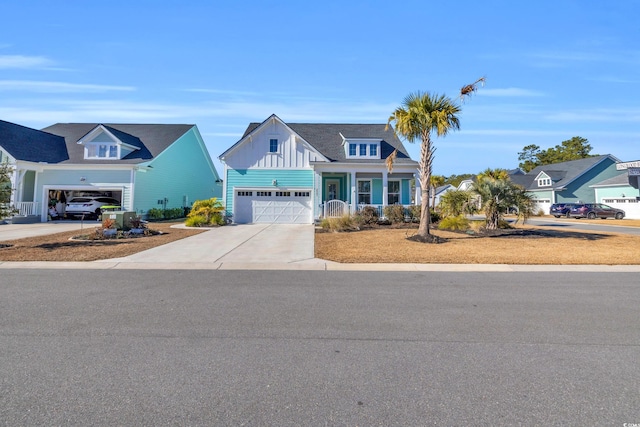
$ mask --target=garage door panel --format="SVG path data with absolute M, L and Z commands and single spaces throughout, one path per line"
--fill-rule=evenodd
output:
M 235 218 L 237 223 L 244 223 L 248 222 L 259 223 L 292 223 L 307 224 L 312 222 L 312 207 L 310 193 L 309 191 L 298 192 L 280 191 L 276 192 L 258 191 L 253 191 L 249 197 L 247 191 L 239 191 L 236 206 Z M 240 194 L 245 195 L 240 198 Z

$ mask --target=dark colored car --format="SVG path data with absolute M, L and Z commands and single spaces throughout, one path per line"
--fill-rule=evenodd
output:
M 551 205 L 550 210 L 550 214 L 557 218 L 563 217 L 569 217 L 570 211 L 573 207 L 577 205 L 576 203 L 557 203 Z
M 594 219 L 598 217 L 603 219 L 610 218 L 620 219 L 624 218 L 625 214 L 623 210 L 611 207 L 607 205 L 599 203 L 586 203 L 584 204 L 579 204 L 571 208 L 569 215 L 574 218 L 583 218 Z

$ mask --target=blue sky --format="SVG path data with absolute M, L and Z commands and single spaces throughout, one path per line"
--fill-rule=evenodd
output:
M 0 119 L 40 129 L 57 122 L 146 123 L 196 123 L 218 168 L 217 156 L 239 139 L 249 122 L 261 122 L 274 112 L 286 122 L 384 123 L 409 92 L 428 91 L 457 98 L 460 87 L 485 75 L 488 84 L 462 105 L 461 130 L 436 140 L 434 173 L 446 175 L 478 172 L 488 167 L 516 168 L 518 152 L 531 143 L 547 149 L 577 135 L 588 139 L 595 154 L 612 154 L 624 161 L 640 160 L 640 26 L 636 25 L 640 10 L 639 1 L 543 0 L 535 2 L 493 1 L 475 2 L 389 1 L 158 1 L 112 0 L 108 2 L 15 0 L 2 2 L 3 24 L 0 28 Z M 419 145 L 406 144 L 413 158 L 418 159 Z

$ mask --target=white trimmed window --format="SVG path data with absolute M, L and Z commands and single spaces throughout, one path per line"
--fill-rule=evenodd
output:
M 278 151 L 278 139 L 273 138 L 269 140 L 269 152 L 272 153 L 277 153 Z
M 357 182 L 358 196 L 358 204 L 371 204 L 371 180 L 360 180 Z
M 88 143 L 86 146 L 86 158 L 91 159 L 118 159 L 118 147 L 116 143 L 111 144 L 105 143 Z
M 369 147 L 369 156 L 373 157 L 377 157 L 378 154 L 377 153 L 378 145 L 376 144 L 370 144 Z
M 551 186 L 552 183 L 550 178 L 541 178 L 539 179 L 538 180 L 538 186 L 540 187 Z
M 349 144 L 349 156 L 356 156 L 357 150 L 357 145 L 352 143 L 353 144 Z
M 388 181 L 388 205 L 390 205 L 399 204 L 401 199 L 400 194 L 400 181 Z

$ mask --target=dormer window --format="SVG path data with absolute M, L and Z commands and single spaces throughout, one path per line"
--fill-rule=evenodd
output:
M 99 143 L 86 143 L 86 159 L 115 159 L 119 158 L 118 153 L 118 147 L 116 143 L 111 144 Z
M 381 141 L 365 138 L 355 138 L 350 140 L 344 137 L 343 144 L 344 144 L 347 158 L 362 159 L 380 159 L 380 147 Z
M 540 187 L 551 186 L 551 179 L 549 178 L 542 178 L 538 180 L 538 186 Z
M 103 125 L 99 125 L 86 135 L 77 141 L 77 144 L 84 145 L 84 159 L 93 160 L 109 160 L 122 159 L 131 153 L 140 149 L 140 143 L 139 139 L 112 128 Z

